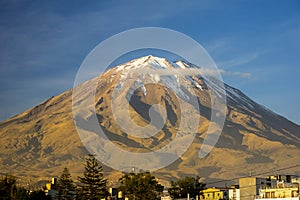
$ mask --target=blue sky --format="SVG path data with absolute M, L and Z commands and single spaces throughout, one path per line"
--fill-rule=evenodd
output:
M 300 1 L 273 1 L 269 0 L 255 1 L 113 1 L 61 1 L 18 1 L 0 0 L 0 120 L 4 120 L 33 106 L 50 97 L 61 93 L 68 89 L 72 88 L 76 73 L 81 63 L 90 51 L 100 42 L 117 33 L 133 28 L 152 26 L 168 28 L 184 33 L 197 41 L 204 47 L 214 60 L 218 67 L 227 71 L 248 73 L 252 74 L 250 78 L 235 76 L 223 77 L 225 82 L 241 90 L 254 100 L 300 125 L 300 95 L 299 91 L 300 79 L 300 39 Z

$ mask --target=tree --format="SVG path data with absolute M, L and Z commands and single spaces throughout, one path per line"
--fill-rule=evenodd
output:
M 51 196 L 46 195 L 44 191 L 45 190 L 39 189 L 37 190 L 33 190 L 35 191 L 30 192 L 29 196 L 29 200 L 51 200 Z
M 87 158 L 85 160 L 85 170 L 83 175 L 85 176 L 81 177 L 77 177 L 81 184 L 79 185 L 78 196 L 79 199 L 81 195 L 84 195 L 81 197 L 87 200 L 97 200 L 101 198 L 105 198 L 107 194 L 106 185 L 107 187 L 107 181 L 103 176 L 103 172 L 102 174 L 103 169 L 102 167 L 97 160 L 93 155 L 89 154 Z
M 198 196 L 200 192 L 200 190 L 203 190 L 205 186 L 205 184 L 199 181 L 200 179 L 197 175 L 196 179 L 195 177 L 186 177 L 182 179 L 175 181 L 171 181 L 171 187 L 168 191 L 172 198 L 187 198 L 188 193 L 190 196 L 195 198 L 197 194 Z
M 74 199 L 75 197 L 75 186 L 71 177 L 71 175 L 67 167 L 65 167 L 59 179 L 58 180 L 58 187 L 57 185 L 58 194 L 57 196 L 59 200 L 67 200 Z
M 141 173 L 143 172 L 135 174 L 135 173 L 126 174 L 121 178 L 120 179 L 121 186 L 119 187 L 119 191 L 122 191 L 124 195 L 130 199 L 135 200 L 146 200 L 153 199 L 151 200 L 159 199 L 159 196 L 163 190 L 163 186 L 158 183 L 154 176 L 152 176 L 149 172 Z
M 5 175 L 4 177 L 0 178 L 0 199 L 3 200 L 41 200 L 39 199 L 47 200 L 51 200 L 51 197 L 46 195 L 44 191 L 42 190 L 40 190 L 30 191 L 22 187 L 18 186 L 17 185 L 17 177 L 16 177 L 12 175 Z
M 11 175 L 6 175 L 0 179 L 0 195 L 1 199 L 6 200 L 6 199 L 8 200 L 13 199 L 17 191 L 17 185 L 16 187 L 17 178 L 15 176 Z
M 15 195 L 15 199 L 18 200 L 30 200 L 30 191 L 26 189 L 23 187 L 17 187 L 17 190 Z

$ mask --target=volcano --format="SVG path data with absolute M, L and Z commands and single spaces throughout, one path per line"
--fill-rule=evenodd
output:
M 118 162 L 122 158 L 126 160 L 121 153 L 118 157 L 110 156 L 110 152 L 104 148 L 107 144 L 102 142 L 96 147 L 87 148 L 87 141 L 78 133 L 79 129 L 92 133 L 95 129 L 100 127 L 110 143 L 124 151 L 139 154 L 156 151 L 165 147 L 173 141 L 184 123 L 189 124 L 182 130 L 188 130 L 193 136 L 189 145 L 185 145 L 187 140 L 182 139 L 176 149 L 183 152 L 169 164 L 153 172 L 160 180 L 168 180 L 197 175 L 208 180 L 226 180 L 247 175 L 250 171 L 253 175 L 257 174 L 279 172 L 294 174 L 299 174 L 300 146 L 300 126 L 277 114 L 252 100 L 241 91 L 226 84 L 222 84 L 214 79 L 206 78 L 201 67 L 185 61 L 170 62 L 166 59 L 152 56 L 145 56 L 108 69 L 101 75 L 79 85 L 81 94 L 76 97 L 72 96 L 74 89 L 52 97 L 32 108 L 0 123 L 0 165 L 2 173 L 11 173 L 21 177 L 39 180 L 48 179 L 59 175 L 64 167 L 68 167 L 74 178 L 82 172 L 84 157 L 89 151 L 97 148 L 99 152 L 103 152 L 111 162 Z M 223 119 L 224 123 L 215 125 L 212 129 L 220 128 L 220 134 L 212 148 L 203 157 L 199 156 L 213 122 L 211 117 L 214 113 Z M 93 94 L 93 104 L 85 106 L 86 112 L 76 116 L 74 106 L 79 104 Z M 112 180 L 119 175 L 119 171 L 104 163 L 105 167 L 105 172 Z M 129 159 L 127 165 L 144 171 L 144 166 L 153 164 L 154 160 L 149 159 L 137 166 L 132 166 Z M 221 112 L 216 112 L 213 103 L 217 96 L 225 106 Z M 97 120 L 97 124 L 88 124 L 93 115 Z M 96 85 L 96 89 L 89 90 L 91 85 Z M 195 76 L 194 71 L 200 72 Z

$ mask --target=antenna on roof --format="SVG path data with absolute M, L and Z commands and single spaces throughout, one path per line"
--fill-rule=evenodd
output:
M 252 177 L 252 171 L 249 171 L 249 177 Z

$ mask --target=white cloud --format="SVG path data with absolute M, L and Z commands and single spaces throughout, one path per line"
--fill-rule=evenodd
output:
M 199 75 L 210 76 L 220 75 L 229 76 L 237 76 L 245 78 L 250 78 L 252 74 L 248 73 L 238 72 L 233 72 L 227 71 L 220 69 L 216 69 L 198 68 L 200 69 L 194 68 L 186 68 L 180 69 L 182 68 L 170 69 L 160 69 L 142 68 L 138 68 L 140 69 L 135 69 L 129 72 L 129 73 L 148 74 L 155 74 L 161 76 L 173 75 L 190 76 L 195 76 Z

